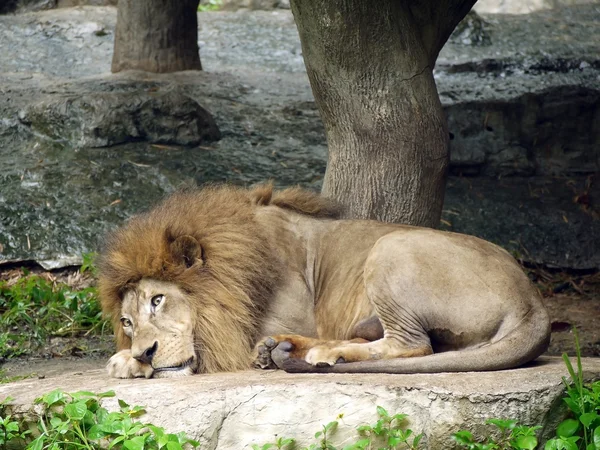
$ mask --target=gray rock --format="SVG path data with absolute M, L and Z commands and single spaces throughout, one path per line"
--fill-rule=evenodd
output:
M 100 236 L 136 212 L 143 210 L 183 183 L 229 182 L 246 185 L 272 178 L 278 187 L 297 184 L 319 190 L 328 156 L 324 132 L 305 73 L 301 49 L 292 15 L 287 10 L 199 13 L 201 55 L 206 71 L 159 75 L 136 73 L 109 75 L 116 10 L 108 7 L 80 7 L 14 16 L 0 16 L 0 167 L 0 261 L 36 260 L 53 267 L 76 262 L 83 251 L 98 250 Z M 504 246 L 526 261 L 573 269 L 600 268 L 598 206 L 600 186 L 592 176 L 600 168 L 599 117 L 600 41 L 588 38 L 600 32 L 600 10 L 590 5 L 519 16 L 483 16 L 492 46 L 478 46 L 450 43 L 442 50 L 435 73 L 438 89 L 453 134 L 451 168 L 444 210 L 445 228 L 480 236 Z M 76 141 L 97 139 L 93 131 L 97 117 L 81 105 L 102 102 L 122 109 L 122 123 L 114 124 L 120 136 L 178 137 L 171 129 L 132 128 L 129 111 L 137 111 L 137 101 L 170 91 L 189 98 L 213 113 L 224 138 L 211 144 L 185 148 L 152 146 L 146 140 L 105 148 L 81 148 L 75 151 L 48 136 Z M 77 125 L 68 130 L 55 119 L 52 131 L 44 130 L 43 121 L 51 113 L 67 118 L 59 107 L 67 98 L 73 100 L 68 119 Z M 42 118 L 40 129 L 18 121 L 18 111 Z
M 356 438 L 355 426 L 374 423 L 377 419 L 375 407 L 382 406 L 391 413 L 408 414 L 408 425 L 414 432 L 424 432 L 424 449 L 457 449 L 450 435 L 461 429 L 469 429 L 481 440 L 491 428 L 484 423 L 488 418 L 512 418 L 526 425 L 541 425 L 540 435 L 542 440 L 553 436 L 557 422 L 567 413 L 560 399 L 564 395 L 561 377 L 567 374 L 561 358 L 542 358 L 529 367 L 506 371 L 475 373 L 403 375 L 293 375 L 277 372 L 250 372 L 194 376 L 185 378 L 148 380 L 117 380 L 108 378 L 103 371 L 93 371 L 42 380 L 32 379 L 0 386 L 0 397 L 13 396 L 12 413 L 22 415 L 32 410 L 34 398 L 59 387 L 68 392 L 82 390 L 100 392 L 115 390 L 117 397 L 130 404 L 146 406 L 147 414 L 141 419 L 166 428 L 170 432 L 184 431 L 201 442 L 203 448 L 226 450 L 246 449 L 251 445 L 272 442 L 279 436 L 297 438 L 300 448 L 314 441 L 314 433 L 343 413 L 338 431 L 332 436 L 333 444 L 341 446 Z M 600 380 L 600 359 L 583 359 L 586 380 Z M 111 410 L 118 410 L 117 398 L 103 399 L 103 404 Z
M 587 4 L 599 4 L 599 0 L 479 0 L 473 8 L 480 13 L 491 13 L 520 14 L 529 13 L 544 9 L 552 9 L 568 5 Z
M 52 9 L 57 6 L 57 0 L 4 0 L 0 4 L 0 14 L 15 13 L 22 13 Z
M 487 24 L 479 14 L 472 10 L 466 16 L 456 27 L 449 39 L 450 42 L 455 44 L 472 45 L 484 46 L 491 45 L 491 40 L 488 32 L 486 29 Z
M 147 91 L 95 93 L 79 96 L 50 96 L 31 105 L 18 114 L 21 122 L 39 134 L 47 136 L 54 140 L 75 148 L 111 146 L 128 142 L 141 140 L 156 143 L 183 145 L 195 145 L 220 139 L 220 133 L 212 116 L 194 100 L 176 90 L 152 92 Z

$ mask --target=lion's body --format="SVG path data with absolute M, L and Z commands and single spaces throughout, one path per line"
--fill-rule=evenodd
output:
M 248 368 L 253 346 L 258 343 L 258 367 L 283 367 L 293 371 L 423 372 L 500 369 L 514 367 L 536 358 L 548 347 L 549 321 L 539 294 L 511 256 L 495 245 L 473 237 L 435 230 L 369 221 L 336 220 L 336 208 L 317 195 L 296 189 L 273 193 L 268 185 L 252 190 L 218 188 L 177 194 L 149 213 L 134 220 L 115 235 L 103 258 L 100 285 L 104 309 L 112 315 L 120 351 L 132 345 L 120 327 L 123 294 L 143 280 L 159 280 L 177 285 L 194 320 L 193 331 L 199 372 L 227 371 Z M 178 264 L 176 240 L 182 237 L 191 237 L 201 247 L 195 264 Z M 159 355 L 165 337 L 156 335 Z M 112 371 L 118 376 L 136 376 L 133 372 Z M 130 364 L 116 358 L 113 365 Z M 260 337 L 275 336 L 266 344 Z

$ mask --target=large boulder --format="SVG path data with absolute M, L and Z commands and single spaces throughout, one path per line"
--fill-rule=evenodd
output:
M 45 135 L 54 140 L 76 148 L 103 147 L 141 140 L 153 143 L 185 145 L 195 145 L 220 139 L 220 132 L 211 114 L 194 100 L 177 90 L 167 89 L 155 92 L 144 90 L 129 92 L 90 93 L 86 95 L 49 96 L 30 105 L 18 115 L 21 121 L 36 132 Z
M 552 437 L 558 422 L 564 418 L 566 411 L 561 400 L 564 389 L 561 378 L 567 372 L 560 358 L 542 358 L 537 362 L 525 368 L 497 372 L 405 375 L 293 375 L 280 372 L 249 372 L 196 376 L 174 379 L 152 379 L 118 380 L 108 378 L 103 371 L 82 372 L 62 377 L 39 380 L 32 379 L 0 386 L 0 399 L 9 395 L 14 398 L 11 408 L 13 413 L 25 415 L 33 409 L 33 401 L 37 396 L 57 388 L 72 392 L 80 390 L 99 392 L 114 390 L 119 398 L 130 404 L 146 406 L 147 414 L 142 419 L 164 427 L 170 432 L 184 431 L 201 442 L 204 449 L 234 450 L 247 449 L 252 443 L 261 444 L 274 441 L 276 436 L 296 437 L 301 447 L 313 441 L 314 433 L 343 412 L 340 428 L 332 437 L 332 442 L 348 444 L 356 435 L 356 426 L 377 421 L 376 406 L 382 406 L 391 413 L 408 414 L 408 427 L 417 433 L 424 432 L 423 449 L 451 449 L 456 447 L 450 434 L 462 429 L 468 429 L 481 439 L 491 428 L 484 423 L 489 418 L 515 419 L 526 425 L 541 425 L 540 435 L 543 439 Z M 583 365 L 587 380 L 600 380 L 600 359 L 583 359 Z M 117 398 L 104 399 L 104 404 L 111 409 L 117 409 Z

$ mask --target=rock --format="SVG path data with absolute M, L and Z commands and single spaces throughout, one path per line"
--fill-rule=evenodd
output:
M 154 143 L 185 145 L 195 145 L 220 139 L 220 133 L 212 116 L 194 100 L 175 90 L 153 92 L 144 91 L 128 92 L 91 93 L 81 96 L 53 96 L 40 100 L 19 113 L 20 121 L 36 132 L 49 137 L 54 140 L 76 148 L 91 147 L 102 147 L 142 140 Z
M 531 175 L 562 175 L 580 173 L 592 174 L 598 171 L 600 158 L 600 148 L 589 144 L 595 140 L 592 134 L 600 132 L 597 118 L 600 113 L 600 89 L 573 85 L 519 93 L 511 98 L 489 98 L 481 102 L 468 102 L 466 96 L 460 101 L 446 99 L 443 87 L 440 92 L 447 114 L 450 133 L 451 171 L 456 174 L 498 176 Z M 496 82 L 498 90 L 507 85 L 502 79 Z M 471 77 L 464 76 L 465 83 Z
M 57 0 L 4 0 L 0 5 L 0 14 L 15 13 L 21 13 L 45 10 L 55 8 L 57 5 Z
M 279 0 L 222 0 L 221 7 L 225 10 L 235 10 L 241 8 L 247 8 L 253 10 L 271 10 L 279 7 Z
M 297 438 L 300 448 L 313 442 L 314 433 L 343 413 L 338 431 L 331 438 L 336 446 L 356 437 L 355 426 L 377 421 L 375 406 L 381 406 L 391 413 L 408 414 L 408 425 L 414 432 L 424 432 L 424 448 L 435 449 L 457 448 L 450 435 L 461 429 L 471 430 L 479 439 L 491 428 L 484 423 L 489 418 L 512 418 L 526 425 L 541 425 L 540 435 L 544 438 L 552 437 L 557 423 L 566 414 L 560 399 L 565 393 L 561 377 L 568 375 L 561 359 L 544 357 L 529 367 L 498 372 L 407 375 L 294 375 L 278 372 L 251 372 L 193 376 L 188 378 L 145 380 L 117 380 L 108 378 L 103 371 L 93 371 L 40 380 L 31 379 L 0 386 L 0 399 L 9 395 L 14 398 L 10 408 L 14 414 L 22 415 L 30 411 L 35 398 L 56 388 L 71 392 L 82 390 L 97 392 L 115 390 L 117 398 L 103 399 L 104 406 L 116 410 L 118 397 L 130 404 L 146 406 L 147 414 L 141 419 L 164 427 L 170 432 L 184 431 L 201 442 L 202 448 L 239 450 L 274 441 L 276 436 Z M 583 365 L 587 380 L 600 380 L 600 359 L 583 359 Z
M 145 209 L 183 183 L 229 182 L 246 185 L 272 178 L 279 188 L 296 184 L 319 190 L 327 159 L 326 138 L 305 72 L 301 48 L 292 14 L 284 10 L 199 13 L 201 54 L 205 71 L 160 75 L 136 72 L 110 75 L 116 9 L 109 7 L 80 7 L 14 16 L 0 16 L 0 190 L 0 263 L 32 259 L 52 268 L 79 261 L 82 252 L 99 249 L 99 237 L 135 213 Z M 482 15 L 492 45 L 481 46 L 450 42 L 442 49 L 435 72 L 438 90 L 451 127 L 451 175 L 446 194 L 443 228 L 478 235 L 501 245 L 523 260 L 559 268 L 600 269 L 600 254 L 597 250 L 600 185 L 594 177 L 600 166 L 600 125 L 599 118 L 600 40 L 588 39 L 600 33 L 600 11 L 596 6 L 584 5 L 518 16 Z M 187 127 L 182 139 L 168 127 L 153 134 L 149 123 L 141 129 L 132 126 L 128 111 L 138 111 L 138 103 L 170 91 L 192 100 L 212 112 L 224 136 L 221 141 L 189 148 L 158 148 L 143 140 L 110 147 L 73 149 L 47 136 L 63 137 L 68 142 L 110 143 L 108 135 L 95 136 L 97 114 L 82 105 L 101 101 L 115 107 L 112 123 L 121 139 L 136 139 L 146 133 L 151 138 L 190 140 Z M 53 119 L 53 128 L 45 131 L 43 121 L 53 114 L 66 118 L 59 106 L 69 108 L 70 129 Z M 18 112 L 41 119 L 37 129 L 18 120 Z M 118 110 L 123 114 L 122 122 L 113 123 Z M 171 115 L 175 104 L 165 110 Z
M 473 45 L 484 46 L 491 45 L 491 40 L 489 34 L 486 29 L 487 24 L 479 14 L 472 10 L 466 16 L 457 26 L 448 40 L 454 44 Z
M 499 0 L 478 0 L 473 9 L 480 13 L 491 13 L 520 14 L 529 13 L 544 9 L 551 9 L 569 5 L 584 4 L 599 4 L 599 0 Z
M 90 6 L 116 6 L 119 0 L 57 0 L 57 7 L 60 8 L 89 5 Z

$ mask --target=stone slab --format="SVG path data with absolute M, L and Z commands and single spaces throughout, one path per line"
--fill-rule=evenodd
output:
M 320 427 L 343 413 L 342 425 L 333 438 L 334 444 L 342 447 L 356 436 L 353 430 L 357 425 L 376 422 L 376 406 L 382 406 L 392 413 L 408 413 L 410 429 L 424 433 L 424 448 L 437 449 L 455 448 L 449 435 L 461 429 L 469 429 L 481 437 L 489 427 L 483 425 L 487 418 L 513 418 L 526 425 L 542 425 L 541 436 L 550 437 L 556 424 L 564 415 L 560 399 L 563 393 L 562 377 L 567 374 L 562 359 L 545 357 L 527 367 L 500 372 L 402 375 L 324 375 L 253 371 L 188 377 L 179 379 L 123 380 L 110 379 L 101 370 L 76 373 L 58 378 L 32 379 L 0 386 L 0 397 L 13 396 L 13 413 L 24 414 L 31 410 L 32 403 L 37 396 L 57 388 L 72 392 L 79 390 L 100 392 L 112 389 L 122 399 L 130 404 L 147 406 L 147 414 L 143 419 L 165 427 L 169 432 L 184 431 L 202 442 L 202 449 L 236 450 L 249 448 L 252 443 L 261 444 L 274 441 L 276 436 L 295 437 L 301 446 L 309 444 Z M 583 365 L 587 380 L 600 380 L 600 358 L 584 358 Z M 116 409 L 116 398 L 104 400 L 108 409 Z

